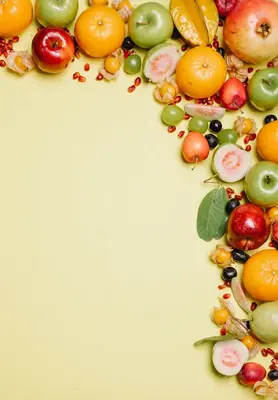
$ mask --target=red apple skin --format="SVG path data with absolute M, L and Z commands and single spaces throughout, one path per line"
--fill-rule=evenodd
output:
M 278 221 L 277 221 L 273 223 L 272 228 L 272 240 L 276 242 L 278 242 Z
M 219 94 L 222 106 L 228 110 L 233 111 L 237 110 L 241 108 L 246 104 L 247 100 L 247 93 L 245 87 L 241 81 L 240 81 L 236 78 L 232 77 L 227 80 L 220 89 Z
M 263 381 L 266 376 L 266 372 L 265 368 L 261 365 L 257 363 L 251 362 L 245 364 L 244 365 L 241 371 L 239 372 L 238 377 L 239 381 L 244 385 L 251 386 L 253 387 L 255 383 L 259 381 Z
M 75 46 L 73 40 L 69 34 L 65 30 L 61 28 L 56 28 L 49 27 L 40 29 L 34 37 L 32 43 L 32 53 L 34 61 L 40 70 L 44 72 L 51 73 L 57 73 L 61 72 L 66 69 L 72 60 L 74 56 L 75 52 Z
M 264 210 L 255 205 L 247 203 L 239 206 L 233 210 L 229 217 L 227 227 L 227 240 L 234 249 L 238 249 L 246 251 L 250 250 L 254 250 L 258 248 L 266 242 L 270 234 L 271 225 L 268 217 Z

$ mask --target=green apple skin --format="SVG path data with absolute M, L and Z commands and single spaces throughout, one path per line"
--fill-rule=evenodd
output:
M 247 89 L 248 96 L 249 100 L 253 106 L 257 109 L 261 111 L 267 111 L 273 109 L 278 103 L 278 68 L 264 68 L 255 73 L 250 80 Z
M 71 24 L 74 20 L 78 12 L 79 7 L 78 0 L 36 0 L 35 7 L 35 14 L 36 18 L 41 25 L 45 27 L 49 26 L 56 27 L 60 27 L 64 28 Z
M 168 40 L 172 35 L 174 27 L 170 12 L 161 4 L 154 2 L 148 2 L 142 4 L 135 8 L 129 19 L 128 27 L 129 35 L 135 44 L 140 48 L 149 49 Z
M 268 161 L 260 161 L 251 168 L 247 174 L 245 180 L 245 189 L 246 195 L 249 201 L 254 204 L 261 207 L 265 208 L 269 208 L 278 205 L 278 164 Z

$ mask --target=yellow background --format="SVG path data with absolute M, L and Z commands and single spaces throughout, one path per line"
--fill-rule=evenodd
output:
M 181 141 L 160 123 L 161 106 L 152 99 L 153 85 L 142 84 L 133 94 L 127 93 L 127 87 L 133 83 L 133 77 L 121 75 L 116 83 L 95 82 L 100 61 L 90 61 L 93 69 L 86 75 L 88 83 L 82 84 L 72 80 L 72 72 L 82 71 L 86 59 L 83 55 L 63 74 L 49 77 L 34 70 L 23 78 L 1 69 L 0 178 L 1 185 L 0 230 L 1 234 L 0 321 L 0 399 L 7 400 L 113 400 L 253 399 L 252 392 L 236 383 L 235 379 L 218 378 L 210 369 L 210 347 L 192 348 L 193 341 L 218 332 L 209 318 L 210 307 L 217 304 L 220 270 L 208 261 L 207 254 L 215 245 L 199 241 L 195 227 L 197 209 L 202 198 L 212 187 L 201 184 L 210 174 L 208 161 L 200 165 L 192 172 L 180 157 Z M 36 28 L 35 23 L 24 34 L 15 49 L 23 50 L 30 47 Z M 229 128 L 238 113 L 232 113 L 224 119 L 224 127 Z M 265 114 L 258 114 L 259 126 Z M 182 122 L 178 130 L 186 128 L 186 122 Z

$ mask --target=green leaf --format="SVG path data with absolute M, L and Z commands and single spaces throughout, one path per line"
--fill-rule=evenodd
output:
M 197 223 L 197 228 L 198 236 L 203 240 L 208 242 L 212 240 L 217 235 L 218 231 L 226 213 L 225 208 L 228 198 L 227 194 L 224 188 L 220 187 L 209 192 L 203 199 L 200 205 L 198 210 Z
M 223 237 L 226 232 L 228 218 L 228 214 L 225 213 L 224 217 L 217 232 L 217 233 L 214 238 L 215 240 L 219 240 Z
M 235 339 L 238 337 L 235 335 L 225 335 L 223 336 L 214 336 L 202 339 L 194 343 L 194 346 L 198 346 L 202 344 L 207 342 L 211 342 L 226 341 Z

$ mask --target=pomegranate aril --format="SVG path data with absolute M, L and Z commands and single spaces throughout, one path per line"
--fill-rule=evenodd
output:
M 220 290 L 222 290 L 226 288 L 226 284 L 222 285 L 219 285 L 218 288 Z
M 242 200 L 242 196 L 240 195 L 235 195 L 235 197 L 234 198 L 240 201 Z
M 5 67 L 6 66 L 6 62 L 4 60 L 0 60 L 0 67 Z
M 226 191 L 231 193 L 232 194 L 236 193 L 235 192 L 235 190 L 229 187 L 228 188 L 227 186 Z
M 171 133 L 175 132 L 176 128 L 175 126 L 169 126 L 167 130 L 168 130 L 169 133 Z
M 245 149 L 247 152 L 251 151 L 251 149 L 252 149 L 250 145 L 247 145 Z
M 139 86 L 141 83 L 141 78 L 139 77 L 137 77 L 134 82 L 135 86 Z
M 184 120 L 188 120 L 192 117 L 190 115 L 186 114 L 184 116 Z
M 195 99 L 194 102 L 196 104 L 202 104 L 202 99 Z
M 273 62 L 269 61 L 271 62 L 268 62 L 267 66 L 268 68 L 272 68 L 273 66 Z
M 246 196 L 246 195 L 245 191 L 241 191 L 240 193 L 242 197 L 242 198 Z
M 78 81 L 83 83 L 86 82 L 86 77 L 82 76 L 79 76 Z
M 251 311 L 254 311 L 257 307 L 257 303 L 253 302 L 252 301 L 251 307 Z
M 220 18 L 218 24 L 219 27 L 223 27 L 224 23 Z
M 275 351 L 273 349 L 269 348 L 267 348 L 267 350 L 268 354 L 274 356 L 275 355 Z
M 270 244 L 268 246 L 272 248 L 276 248 L 276 243 L 272 241 L 268 243 Z
M 274 364 L 271 364 L 269 367 L 270 370 L 276 370 L 277 368 L 278 367 Z
M 252 133 L 249 137 L 250 137 L 250 141 L 254 141 L 255 140 L 257 136 L 256 133 Z
M 214 41 L 213 43 L 213 47 L 216 49 L 220 48 L 219 47 L 219 42 L 218 41 Z
M 182 138 L 184 136 L 185 132 L 186 131 L 180 131 L 177 136 L 179 137 L 177 138 Z
M 245 135 L 244 142 L 246 144 L 248 144 L 250 140 L 250 136 L 248 134 L 246 137 Z
M 220 331 L 220 335 L 223 336 L 225 336 L 227 333 L 225 329 L 223 327 Z
M 4 50 L 3 55 L 6 59 L 8 57 L 8 53 L 7 50 Z
M 192 97 L 191 97 L 187 95 L 185 95 L 185 99 L 188 101 L 192 100 Z
M 270 361 L 274 364 L 278 364 L 278 360 L 274 358 Z
M 252 73 L 254 70 L 254 68 L 250 67 L 248 69 L 248 73 Z
M 104 77 L 103 76 L 101 73 L 99 73 L 96 78 L 96 80 L 100 81 L 103 80 Z
M 129 93 L 132 93 L 135 89 L 136 88 L 135 85 L 131 85 L 133 86 L 128 87 L 128 89 L 127 89 Z
M 222 296 L 224 300 L 225 299 L 229 299 L 231 296 L 232 295 L 227 293 Z
M 80 77 L 80 73 L 79 72 L 75 72 L 73 75 L 73 80 L 75 80 L 79 78 Z
M 226 288 L 227 287 L 231 287 L 231 282 L 229 281 L 225 281 Z
M 275 353 L 274 358 L 278 360 L 278 353 Z
M 221 101 L 219 97 L 217 95 L 215 98 L 215 102 L 219 104 L 221 103 Z
M 86 63 L 84 66 L 84 71 L 88 72 L 90 70 L 90 66 L 89 63 Z
M 187 50 L 188 49 L 188 45 L 183 45 L 181 48 L 181 49 L 183 52 Z
M 207 103 L 207 105 L 213 105 L 214 103 L 214 101 L 212 100 L 208 100 Z
M 267 349 L 263 349 L 262 348 L 261 353 L 263 357 L 267 357 L 268 355 Z
M 212 48 L 212 44 L 209 44 L 206 46 Z
M 177 95 L 174 99 L 174 103 L 177 104 L 181 102 L 182 98 L 180 95 Z
M 77 49 L 75 52 L 75 58 L 80 59 L 80 55 L 81 56 L 79 51 Z
M 15 43 L 19 42 L 19 37 L 17 36 L 15 36 L 12 38 L 12 42 Z

